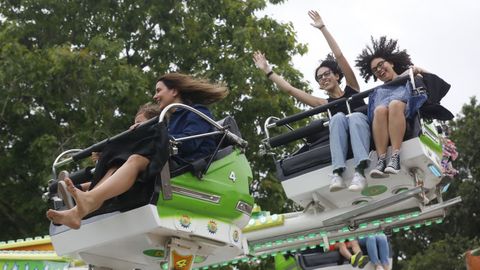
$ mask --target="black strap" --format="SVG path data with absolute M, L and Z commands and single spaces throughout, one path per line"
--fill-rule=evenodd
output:
M 208 159 L 206 157 L 198 159 L 194 161 L 187 161 L 183 159 L 178 156 L 172 156 L 171 159 L 174 163 L 183 164 L 188 165 L 188 167 L 194 176 L 196 176 L 200 181 L 207 172 L 211 164 L 212 164 L 220 149 L 226 139 L 227 134 L 225 133 L 220 140 L 216 147 L 216 148 L 213 153 Z
M 167 161 L 163 167 L 160 173 L 160 178 L 162 190 L 162 195 L 164 200 L 171 200 L 172 198 L 172 190 L 171 183 L 170 179 L 171 179 L 169 166 L 169 162 Z
M 227 135 L 227 133 L 225 133 L 222 137 L 216 148 L 214 152 L 209 159 L 208 162 L 203 169 L 203 170 L 199 176 L 199 179 L 202 179 L 203 175 L 205 175 L 207 172 L 210 166 L 218 153 L 218 152 L 224 141 Z
M 190 162 L 190 164 L 192 169 L 192 173 L 199 179 L 201 180 L 203 175 L 203 172 L 207 166 L 207 163 L 204 158 L 203 158 Z

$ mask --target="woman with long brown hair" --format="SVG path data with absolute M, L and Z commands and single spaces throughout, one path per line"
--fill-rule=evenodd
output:
M 141 149 L 133 152 L 119 169 L 115 173 L 98 184 L 92 189 L 85 192 L 75 188 L 71 180 L 66 179 L 67 188 L 75 200 L 76 206 L 68 210 L 58 211 L 51 209 L 47 211 L 47 217 L 56 224 L 62 224 L 74 229 L 80 228 L 82 219 L 100 207 L 104 201 L 126 192 L 135 182 L 139 174 L 145 171 L 150 162 L 152 149 Z M 162 110 L 169 105 L 175 103 L 182 103 L 188 105 L 213 118 L 210 112 L 206 106 L 222 99 L 228 94 L 228 90 L 222 86 L 212 84 L 204 80 L 196 79 L 188 75 L 177 73 L 170 73 L 162 76 L 157 80 L 155 94 L 153 98 Z M 212 131 L 212 126 L 196 114 L 185 109 L 177 109 L 170 115 L 168 128 L 169 136 L 179 138 Z M 186 141 L 180 146 L 178 156 L 188 162 L 213 153 L 216 143 L 213 137 L 205 137 Z

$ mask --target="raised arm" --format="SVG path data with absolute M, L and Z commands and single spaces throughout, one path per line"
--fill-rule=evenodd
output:
M 346 59 L 343 54 L 335 40 L 328 30 L 321 17 L 317 11 L 312 11 L 312 10 L 307 13 L 313 21 L 311 25 L 317 28 L 321 31 L 325 38 L 336 59 L 337 62 L 345 77 L 347 85 L 356 90 L 359 91 L 360 88 L 355 75 L 351 67 Z
M 315 97 L 299 89 L 294 87 L 281 76 L 273 72 L 266 58 L 263 53 L 258 51 L 253 54 L 253 60 L 256 66 L 260 69 L 266 74 L 268 78 L 276 84 L 278 88 L 295 98 L 299 101 L 309 106 L 314 107 L 322 105 L 327 103 L 326 99 Z

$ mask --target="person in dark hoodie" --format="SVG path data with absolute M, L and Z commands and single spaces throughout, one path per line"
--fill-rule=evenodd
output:
M 406 119 L 413 117 L 421 108 L 425 102 L 437 104 L 451 86 L 437 76 L 419 67 L 413 66 L 410 56 L 405 50 L 400 50 L 397 45 L 397 40 L 389 39 L 383 36 L 376 40 L 372 39 L 372 45 L 365 48 L 357 58 L 356 65 L 360 70 L 361 75 L 367 83 L 371 77 L 381 80 L 384 84 L 376 88 L 369 98 L 369 119 L 372 124 L 372 133 L 378 158 L 376 166 L 370 173 L 370 177 L 377 178 L 386 177 L 390 174 L 397 174 L 400 170 L 400 150 L 406 129 Z M 410 83 L 396 84 L 391 83 L 407 72 L 409 67 L 427 90 L 428 94 L 412 94 L 412 87 Z M 386 158 L 389 140 L 392 147 L 392 154 L 388 165 Z

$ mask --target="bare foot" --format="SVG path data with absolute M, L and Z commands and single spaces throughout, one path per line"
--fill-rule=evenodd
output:
M 76 191 L 78 190 L 74 185 L 71 179 L 67 177 L 64 180 L 66 184 L 68 192 L 73 196 L 75 197 L 76 195 Z
M 93 197 L 91 192 L 85 192 L 76 188 L 70 178 L 65 178 L 65 182 L 67 190 L 72 196 L 76 202 L 76 206 L 68 210 L 60 211 L 49 209 L 46 214 L 47 216 L 53 223 L 65 225 L 73 229 L 79 229 L 81 225 L 81 221 L 85 216 L 98 209 L 102 205 L 103 201 L 98 200 Z
M 51 209 L 48 210 L 46 214 L 48 219 L 50 219 L 53 223 L 65 225 L 73 229 L 79 229 L 81 225 L 81 217 L 79 217 L 78 212 L 76 207 L 73 208 L 68 210 L 62 211 L 58 211 Z
M 103 201 L 99 201 L 92 197 L 90 192 L 88 191 L 85 192 L 81 190 L 76 188 L 70 178 L 66 178 L 65 181 L 67 188 L 68 192 L 71 194 L 75 201 L 78 215 L 81 219 L 90 213 L 98 209 L 102 205 Z

